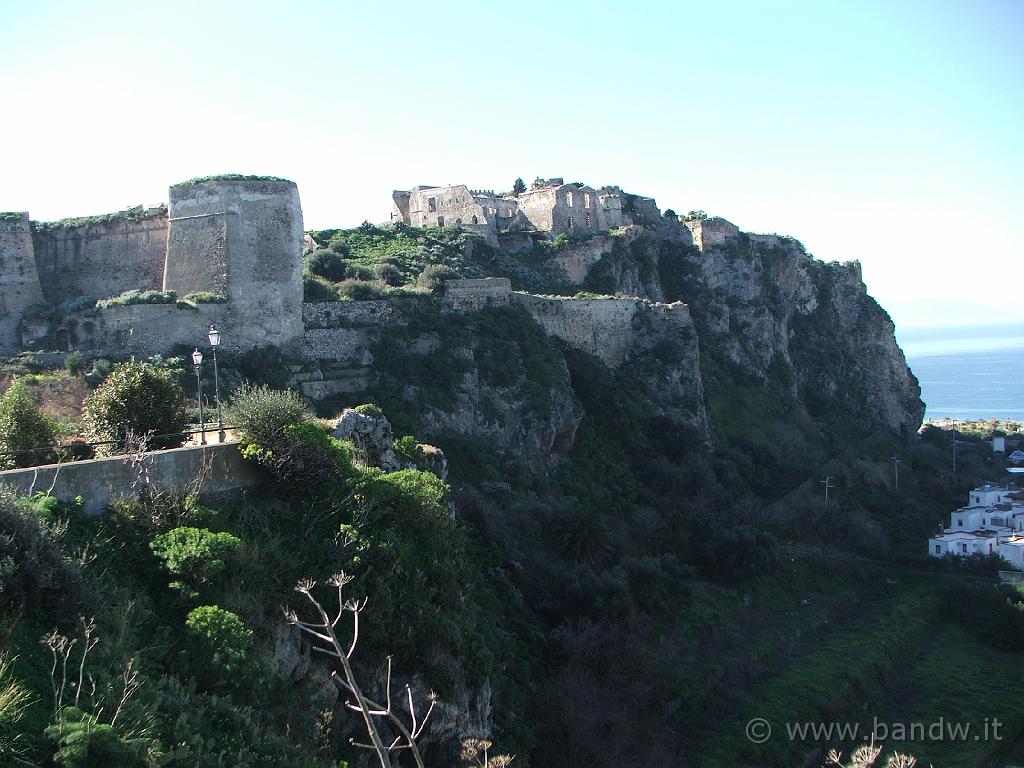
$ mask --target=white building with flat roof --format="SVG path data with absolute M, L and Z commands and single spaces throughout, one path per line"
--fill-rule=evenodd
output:
M 929 555 L 935 557 L 955 556 L 959 557 L 999 555 L 1016 567 L 1024 569 L 1024 492 L 1012 486 L 987 484 L 968 492 L 968 505 L 952 512 L 949 527 L 945 528 L 943 533 L 928 539 Z

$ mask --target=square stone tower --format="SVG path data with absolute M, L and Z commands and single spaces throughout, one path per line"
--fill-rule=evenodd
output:
M 176 291 L 180 297 L 199 292 L 222 294 L 227 300 L 224 319 L 226 344 L 241 350 L 268 345 L 287 346 L 300 338 L 303 332 L 301 309 L 303 296 L 301 268 L 303 221 L 297 186 L 291 181 L 269 178 L 224 176 L 194 180 L 169 187 L 169 230 L 163 282 L 163 289 Z

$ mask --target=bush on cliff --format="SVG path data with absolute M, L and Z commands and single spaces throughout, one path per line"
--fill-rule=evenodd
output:
M 39 449 L 54 445 L 56 435 L 55 426 L 51 419 L 42 412 L 36 400 L 21 380 L 15 378 L 0 399 L 0 452 L 13 454 L 0 457 L 0 468 L 7 469 L 48 463 L 52 458 L 52 451 Z
M 278 483 L 308 490 L 322 490 L 332 482 L 343 478 L 350 472 L 352 454 L 348 445 L 328 435 L 324 427 L 314 419 L 299 396 L 291 390 L 275 390 L 265 386 L 243 385 L 227 408 L 228 418 L 241 433 L 242 454 L 265 467 Z
M 144 440 L 148 450 L 180 446 L 186 421 L 186 400 L 184 392 L 168 371 L 149 364 L 130 361 L 115 366 L 103 384 L 87 397 L 82 410 L 89 438 L 98 441 L 112 441 L 112 445 L 102 447 L 105 453 L 112 454 L 125 451 L 137 441 Z

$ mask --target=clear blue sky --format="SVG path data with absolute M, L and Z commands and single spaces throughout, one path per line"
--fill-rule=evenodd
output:
M 861 259 L 869 289 L 901 323 L 1023 319 L 1024 252 L 1019 235 L 1024 207 L 1024 4 L 1015 0 L 844 2 L 403 2 L 60 2 L 8 0 L 0 5 L 0 79 L 4 84 L 0 210 L 29 210 L 37 220 L 88 214 L 164 200 L 169 183 L 219 171 L 288 176 L 299 184 L 308 229 L 386 219 L 392 189 L 424 183 L 507 189 L 515 177 L 560 176 L 593 184 L 617 184 L 681 212 L 698 208 L 730 219 L 748 231 L 791 233 L 823 260 Z

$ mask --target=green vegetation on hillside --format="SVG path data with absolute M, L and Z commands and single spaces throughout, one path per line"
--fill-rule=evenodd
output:
M 172 187 L 182 187 L 193 186 L 209 182 L 226 181 L 251 181 L 256 182 L 263 181 L 292 183 L 290 180 L 279 177 L 266 175 L 251 175 L 232 173 L 225 173 L 199 177 L 194 177 L 184 181 L 172 185 Z

